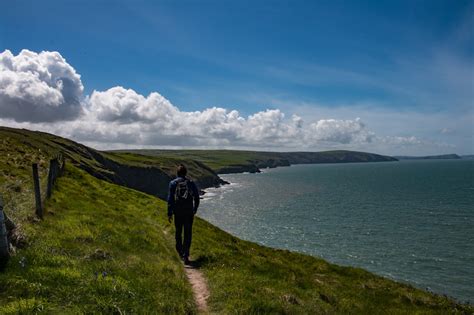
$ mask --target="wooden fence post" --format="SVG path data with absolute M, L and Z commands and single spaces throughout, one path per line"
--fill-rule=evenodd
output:
M 65 170 L 66 160 L 63 156 L 62 159 L 62 161 L 60 169 L 60 173 L 61 177 L 63 175 Z
M 6 228 L 6 223 L 5 225 L 6 218 L 3 211 L 3 200 L 1 194 L 0 196 L 0 269 L 2 269 L 5 265 L 8 260 L 10 255 L 9 252 L 9 246 L 8 237 L 7 239 L 8 232 Z
M 52 193 L 53 186 L 55 182 L 59 172 L 58 170 L 59 168 L 58 163 L 58 159 L 51 159 L 49 168 L 47 185 L 46 198 L 50 198 Z
M 52 189 L 53 183 L 53 175 L 52 177 L 53 171 L 53 160 L 50 160 L 48 175 L 47 184 L 46 194 L 46 198 L 50 198 L 51 196 Z
M 33 165 L 32 163 L 33 178 L 35 195 L 36 207 L 36 215 L 40 218 L 42 219 L 43 217 L 42 201 L 41 200 L 40 187 L 38 169 L 38 164 L 34 163 Z

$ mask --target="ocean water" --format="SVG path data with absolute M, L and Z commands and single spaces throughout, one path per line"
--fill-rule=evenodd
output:
M 320 257 L 337 264 L 361 267 L 374 273 L 465 301 L 474 302 L 474 160 L 426 160 L 374 163 L 299 165 L 268 170 L 260 174 L 234 174 L 220 176 L 232 184 L 215 189 L 208 189 L 199 212 L 200 216 L 238 237 L 272 247 L 288 249 Z

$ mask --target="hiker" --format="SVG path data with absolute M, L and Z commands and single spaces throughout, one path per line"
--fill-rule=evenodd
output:
M 171 181 L 169 185 L 168 204 L 168 221 L 171 223 L 174 214 L 176 249 L 178 253 L 183 260 L 185 264 L 189 264 L 189 255 L 192 237 L 192 227 L 194 215 L 195 215 L 199 206 L 199 192 L 194 182 L 190 179 L 186 177 L 187 171 L 186 167 L 182 164 L 177 167 L 177 178 Z M 184 242 L 182 236 L 183 232 L 184 228 Z

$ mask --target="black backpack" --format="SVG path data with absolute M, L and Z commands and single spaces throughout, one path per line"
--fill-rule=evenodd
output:
M 188 208 L 192 209 L 193 205 L 193 198 L 194 196 L 193 191 L 190 186 L 192 184 L 192 180 L 185 179 L 177 182 L 174 198 L 175 202 L 178 208 L 183 208 L 187 209 Z

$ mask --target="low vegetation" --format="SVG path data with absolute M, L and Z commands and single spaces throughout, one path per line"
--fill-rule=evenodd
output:
M 249 151 L 221 150 L 127 150 L 123 151 L 114 151 L 122 155 L 123 153 L 144 155 L 159 158 L 183 159 L 190 160 L 196 160 L 208 166 L 217 173 L 232 173 L 248 171 L 249 172 L 258 172 L 260 168 L 283 166 L 287 166 L 293 164 L 336 163 L 359 162 L 375 162 L 396 161 L 395 158 L 370 153 L 340 150 L 335 151 L 313 152 L 271 152 Z
M 278 250 L 243 241 L 224 232 L 203 220 L 198 220 L 195 229 L 195 238 L 193 248 L 194 257 L 208 279 L 211 291 L 210 305 L 217 313 L 264 314 L 409 314 L 427 314 L 472 313 L 474 309 L 467 306 L 458 305 L 450 299 L 432 294 L 370 273 L 362 269 L 338 266 L 317 258 L 284 250 Z
M 7 191 L 13 198 L 6 209 L 7 214 L 22 222 L 28 246 L 17 250 L 0 276 L 0 314 L 34 313 L 42 311 L 46 313 L 163 313 L 192 314 L 197 312 L 190 286 L 185 277 L 183 267 L 174 251 L 173 228 L 166 220 L 166 203 L 158 198 L 102 179 L 84 170 L 82 162 L 100 169 L 104 166 L 103 161 L 92 153 L 87 161 L 87 147 L 75 147 L 67 140 L 44 134 L 23 131 L 0 139 L 2 155 L 9 154 L 9 158 L 0 160 L 2 192 Z M 211 294 L 208 302 L 212 313 L 259 314 L 263 313 L 280 314 L 349 313 L 442 314 L 451 313 L 472 314 L 474 310 L 471 306 L 458 304 L 453 300 L 386 279 L 357 268 L 341 267 L 311 256 L 265 247 L 236 238 L 201 219 L 195 221 L 192 255 L 195 264 L 206 276 Z M 67 144 L 70 155 L 64 176 L 59 178 L 52 196 L 45 204 L 46 212 L 44 221 L 34 220 L 32 202 L 17 203 L 16 209 L 12 206 L 15 197 L 33 198 L 29 177 L 31 161 L 39 161 L 44 169 L 50 156 L 63 146 L 55 147 L 60 141 Z M 131 167 L 152 162 L 153 157 L 144 157 L 121 153 L 108 158 L 114 162 Z
M 133 312 L 154 313 L 191 313 L 195 311 L 191 289 L 185 278 L 183 268 L 173 246 L 170 226 L 164 223 L 163 202 L 155 197 L 99 180 L 72 166 L 68 166 L 65 176 L 59 178 L 52 198 L 46 204 L 46 219 L 40 222 L 30 223 L 27 230 L 29 246 L 17 252 L 0 275 L 0 314 L 12 314 L 44 311 L 48 313 L 129 313 Z

